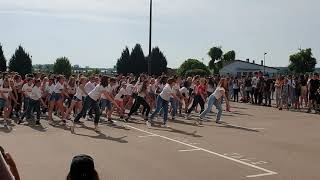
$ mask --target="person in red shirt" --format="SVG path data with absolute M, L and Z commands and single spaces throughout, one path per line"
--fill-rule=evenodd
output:
M 206 85 L 204 84 L 206 84 L 206 80 L 203 78 L 200 79 L 200 84 L 198 86 L 197 85 L 195 90 L 196 90 L 194 98 L 193 103 L 190 109 L 188 109 L 187 114 L 187 118 L 189 118 L 191 113 L 198 105 L 199 104 L 201 108 L 201 112 L 199 113 L 202 113 L 204 111 L 205 99 L 207 91 Z

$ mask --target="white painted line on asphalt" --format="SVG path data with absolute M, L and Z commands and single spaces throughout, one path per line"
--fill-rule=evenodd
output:
M 129 125 L 124 125 L 132 129 L 134 129 L 138 131 L 143 132 L 147 134 L 156 136 L 170 141 L 185 145 L 194 149 L 198 149 L 203 151 L 220 157 L 231 161 L 236 162 L 243 165 L 256 169 L 266 172 L 262 174 L 250 175 L 246 176 L 246 177 L 251 178 L 257 177 L 275 175 L 279 173 L 260 167 L 234 158 L 228 157 L 226 156 L 212 151 L 202 148 L 189 144 L 173 139 L 168 137 L 152 133 L 145 130 L 134 127 Z
M 266 173 L 254 175 L 247 176 L 245 177 L 252 178 L 253 178 L 265 176 L 275 175 L 278 173 L 272 172 L 268 173 Z
M 187 152 L 198 151 L 202 149 L 190 149 L 188 150 L 179 150 L 179 152 Z
M 154 137 L 158 135 L 146 135 L 144 136 L 137 136 L 140 138 L 150 137 Z
M 189 143 L 192 145 L 198 145 L 200 143 Z

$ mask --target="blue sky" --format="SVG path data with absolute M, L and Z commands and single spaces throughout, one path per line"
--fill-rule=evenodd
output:
M 235 50 L 237 54 L 237 59 L 244 59 L 249 58 L 258 62 L 263 59 L 263 53 L 268 52 L 266 64 L 272 66 L 287 66 L 289 55 L 297 51 L 298 47 L 307 48 L 312 48 L 315 57 L 320 60 L 320 21 L 319 0 L 232 0 L 154 0 L 153 46 L 159 46 L 167 58 L 169 67 L 178 67 L 186 58 L 196 58 L 202 60 L 206 63 L 210 60 L 207 55 L 208 49 L 213 46 L 222 46 L 224 51 Z M 34 64 L 45 63 L 53 63 L 57 57 L 65 56 L 69 58 L 72 64 L 78 64 L 82 66 L 101 67 L 113 67 L 125 46 L 132 48 L 137 43 L 141 44 L 146 55 L 148 50 L 148 22 L 149 0 L 16 0 L 0 0 L 0 40 L 7 59 L 9 59 L 20 43 L 32 56 Z

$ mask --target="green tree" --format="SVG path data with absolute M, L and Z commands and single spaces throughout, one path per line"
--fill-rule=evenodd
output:
M 288 67 L 290 71 L 296 73 L 300 73 L 313 72 L 317 63 L 316 57 L 315 59 L 313 56 L 311 47 L 306 49 L 299 49 L 299 52 L 294 54 L 289 57 L 290 64 Z
M 118 75 L 119 74 L 128 74 L 131 70 L 130 71 L 131 67 L 129 66 L 130 60 L 130 53 L 128 47 L 126 47 L 123 51 L 120 58 L 117 61 L 116 67 Z
M 151 74 L 154 75 L 160 75 L 164 72 L 165 74 L 167 71 L 167 62 L 166 58 L 163 53 L 162 53 L 158 47 L 155 47 L 154 49 L 153 47 L 150 57 L 147 58 L 148 59 L 150 58 L 151 70 Z
M 218 61 L 221 60 L 223 53 L 222 49 L 220 48 L 222 47 L 213 47 L 209 50 L 208 55 L 211 59 L 209 62 L 209 68 L 215 72 L 217 71 L 216 68 L 215 64 L 217 60 Z
M 7 63 L 6 65 L 7 62 L 2 49 L 2 45 L 0 43 L 0 72 L 5 72 L 7 69 Z
M 9 62 L 9 67 L 10 71 L 18 72 L 23 78 L 26 74 L 28 74 L 32 72 L 32 61 L 29 54 L 25 52 L 25 51 L 21 45 L 16 49 L 16 50 L 14 54 L 11 58 Z
M 130 69 L 129 73 L 132 73 L 136 75 L 147 72 L 148 66 L 147 62 L 140 44 L 136 44 L 131 53 L 130 58 L 128 65 L 129 69 Z
M 179 68 L 177 71 L 178 75 L 183 76 L 185 76 L 188 71 L 190 72 L 191 70 L 195 70 L 199 71 L 200 70 L 198 69 L 203 70 L 209 74 L 210 74 L 210 71 L 207 66 L 198 60 L 194 59 L 189 59 L 185 61 L 184 62 Z
M 223 55 L 222 60 L 226 62 L 235 60 L 236 56 L 236 55 L 235 51 L 231 50 L 232 51 L 229 51 Z
M 67 57 L 62 57 L 58 58 L 55 62 L 53 66 L 53 70 L 55 74 L 59 74 L 64 75 L 67 77 L 71 76 L 72 72 L 72 67 L 70 62 Z

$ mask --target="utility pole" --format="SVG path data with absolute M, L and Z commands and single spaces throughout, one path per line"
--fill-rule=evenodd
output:
M 266 58 L 267 53 L 265 51 L 264 56 L 264 68 L 263 66 L 264 70 L 264 76 L 265 74 L 265 70 L 266 62 L 265 64 Z
M 150 0 L 150 15 L 149 30 L 149 49 L 148 64 L 148 74 L 151 75 L 151 52 L 152 46 L 151 48 L 152 44 L 152 0 Z

